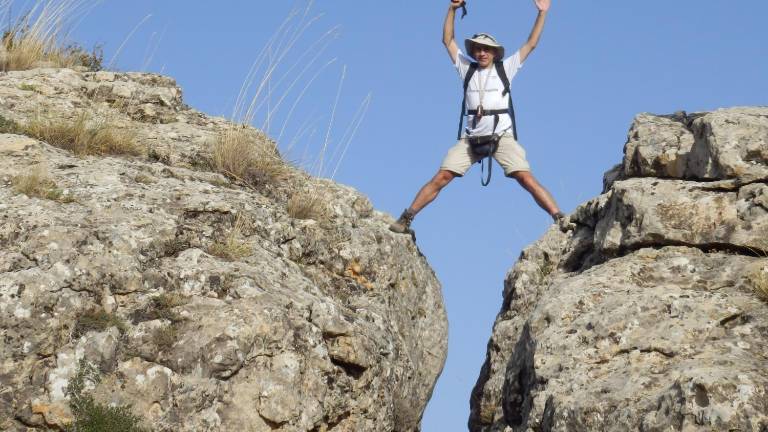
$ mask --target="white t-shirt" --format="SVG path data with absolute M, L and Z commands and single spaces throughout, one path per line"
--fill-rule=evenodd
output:
M 482 103 L 484 110 L 509 109 L 509 94 L 502 96 L 504 86 L 496 71 L 496 67 L 492 65 L 485 69 L 478 68 L 469 82 L 466 97 L 466 110 L 475 110 L 480 105 L 481 85 L 484 90 Z M 481 118 L 475 128 L 472 128 L 475 116 L 467 115 L 464 126 L 464 136 L 478 136 L 489 135 L 493 134 L 494 115 L 486 115 Z M 503 60 L 503 65 L 508 78 L 511 83 L 518 70 L 522 67 L 519 50 L 511 56 Z M 462 86 L 471 63 L 474 61 L 459 50 L 455 66 L 460 76 Z M 512 125 L 510 116 L 501 114 L 495 132 L 499 134 L 510 129 Z

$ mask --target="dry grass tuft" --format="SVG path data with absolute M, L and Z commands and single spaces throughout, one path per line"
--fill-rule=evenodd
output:
M 139 156 L 146 152 L 136 141 L 135 133 L 129 130 L 119 129 L 111 125 L 106 121 L 91 122 L 88 114 L 82 114 L 73 121 L 34 119 L 27 123 L 19 126 L 21 133 L 40 140 L 57 147 L 71 151 L 78 156 L 95 155 L 128 155 Z
M 191 300 L 187 297 L 186 297 L 179 293 L 173 292 L 168 293 L 164 293 L 152 298 L 152 303 L 155 308 L 159 310 L 166 310 L 170 309 L 187 304 Z
M 311 219 L 317 221 L 325 220 L 329 214 L 329 209 L 323 197 L 319 194 L 305 189 L 293 194 L 289 199 L 287 203 L 286 209 L 289 216 L 295 219 Z
M 134 178 L 135 183 L 144 184 L 153 184 L 157 183 L 157 179 L 154 177 L 150 175 L 142 173 L 138 173 Z
M 233 227 L 225 238 L 212 244 L 208 249 L 208 253 L 217 257 L 232 261 L 246 257 L 252 254 L 252 250 L 250 245 L 240 238 L 241 233 L 244 226 L 244 220 L 238 215 Z
M 13 178 L 12 182 L 15 192 L 29 196 L 56 201 L 64 203 L 69 203 L 74 201 L 74 197 L 64 193 L 48 175 L 46 168 L 42 165 L 37 165 L 27 174 L 20 175 Z
M 751 266 L 746 275 L 746 278 L 749 284 L 757 295 L 757 296 L 766 301 L 768 301 L 768 259 L 764 259 Z
M 25 70 L 41 66 L 64 67 L 84 66 L 93 71 L 102 69 L 103 52 L 99 46 L 90 53 L 77 44 L 63 44 L 71 20 L 78 18 L 86 2 L 82 0 L 54 0 L 45 2 L 37 0 L 28 12 L 11 25 L 3 35 L 0 44 L 0 69 L 4 71 Z M 11 2 L 1 2 L 0 9 L 2 16 L 11 16 L 10 12 Z
M 20 130 L 19 124 L 10 119 L 8 119 L 0 115 L 0 133 L 7 134 L 18 134 Z
M 151 310 L 155 315 L 155 319 L 165 319 L 175 323 L 182 321 L 182 317 L 172 309 L 185 305 L 190 302 L 189 298 L 177 293 L 164 293 L 151 299 Z
M 151 298 L 143 308 L 135 310 L 131 313 L 130 318 L 133 323 L 136 323 L 153 320 L 163 320 L 168 321 L 172 324 L 181 323 L 187 319 L 175 308 L 188 304 L 191 299 L 176 292 L 164 293 Z
M 99 332 L 107 330 L 108 328 L 115 327 L 122 333 L 127 332 L 127 325 L 123 320 L 113 313 L 106 312 L 104 309 L 95 308 L 86 311 L 79 315 L 75 324 L 73 331 L 73 337 L 77 338 L 91 331 L 95 331 Z
M 226 176 L 251 186 L 256 186 L 264 184 L 275 184 L 286 180 L 290 177 L 291 169 L 281 158 L 274 142 L 270 141 L 267 136 L 252 129 L 241 127 L 234 127 L 220 133 L 213 144 L 213 165 L 216 170 Z
M 179 333 L 177 325 L 173 323 L 169 325 L 160 327 L 153 332 L 152 339 L 153 342 L 161 352 L 170 350 L 179 339 Z

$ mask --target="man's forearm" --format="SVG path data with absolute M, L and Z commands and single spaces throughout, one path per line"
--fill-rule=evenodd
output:
M 528 39 L 527 44 L 532 51 L 537 45 L 540 39 L 544 26 L 546 18 L 547 11 L 539 11 L 538 15 Z
M 449 7 L 445 20 L 443 30 L 443 41 L 444 45 L 448 46 L 454 39 L 454 30 L 455 12 L 455 8 Z
M 532 30 L 527 41 L 520 49 L 520 57 L 521 61 L 525 61 L 530 53 L 535 49 L 538 43 L 543 30 L 544 25 L 546 18 L 547 11 L 540 10 L 537 17 Z

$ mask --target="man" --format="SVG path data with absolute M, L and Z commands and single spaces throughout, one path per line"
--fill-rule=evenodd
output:
M 503 91 L 504 87 L 493 61 L 503 59 L 504 70 L 510 82 L 539 41 L 551 0 L 534 0 L 539 12 L 529 37 L 519 50 L 504 60 L 504 48 L 492 36 L 480 33 L 465 41 L 467 51 L 478 65 L 468 84 L 466 95 L 467 126 L 457 144 L 448 151 L 437 173 L 418 193 L 409 208 L 405 210 L 397 221 L 390 226 L 390 230 L 399 233 L 411 233 L 410 225 L 416 214 L 435 199 L 441 190 L 455 178 L 463 176 L 473 163 L 482 158 L 471 150 L 469 138 L 496 134 L 501 136 L 494 158 L 503 167 L 506 176 L 516 179 L 521 186 L 528 191 L 539 206 L 548 213 L 564 231 L 569 223 L 549 192 L 535 179 L 525 158 L 525 152 L 512 135 L 512 120 L 507 112 L 509 99 Z M 443 42 L 463 82 L 473 61 L 461 52 L 454 38 L 454 25 L 456 10 L 464 5 L 463 0 L 451 0 L 443 29 Z M 483 112 L 504 112 L 499 115 L 483 115 Z

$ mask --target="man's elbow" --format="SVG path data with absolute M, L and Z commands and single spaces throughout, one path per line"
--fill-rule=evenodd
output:
M 443 44 L 447 49 L 450 45 L 452 40 L 444 38 L 442 41 Z
M 529 53 L 535 50 L 537 44 L 533 42 L 529 42 L 525 44 L 525 47 Z

